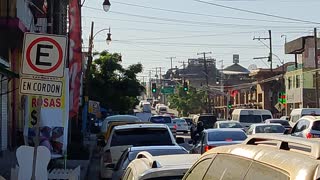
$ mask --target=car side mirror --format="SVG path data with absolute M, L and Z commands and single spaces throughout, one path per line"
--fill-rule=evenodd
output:
M 183 137 L 177 137 L 176 140 L 177 144 L 181 144 L 185 143 L 185 141 Z

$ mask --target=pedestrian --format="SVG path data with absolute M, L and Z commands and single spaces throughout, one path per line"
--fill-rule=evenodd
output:
M 201 136 L 204 129 L 204 126 L 202 121 L 199 121 L 197 124 L 197 126 L 194 132 L 193 139 L 192 139 L 194 144 L 196 144 L 199 140 Z

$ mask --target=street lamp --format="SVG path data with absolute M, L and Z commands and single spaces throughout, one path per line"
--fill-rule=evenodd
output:
M 111 4 L 109 1 L 110 0 L 105 0 L 103 3 L 103 8 L 105 12 L 108 12 L 110 8 Z

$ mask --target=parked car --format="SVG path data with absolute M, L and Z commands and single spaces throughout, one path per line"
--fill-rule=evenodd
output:
M 213 148 L 220 146 L 230 145 L 234 144 L 238 144 L 245 140 L 247 136 L 244 131 L 240 129 L 230 128 L 223 128 L 219 129 L 210 129 L 204 130 L 201 137 L 200 136 L 200 141 L 190 150 L 190 154 L 191 153 L 201 154 Z
M 174 180 L 181 179 L 188 170 L 193 164 L 201 156 L 197 154 L 185 154 L 173 155 L 157 156 L 153 156 L 147 152 L 140 152 L 134 160 L 130 163 L 126 169 L 124 174 L 121 179 L 124 180 L 157 180 L 155 179 L 164 180 Z
M 259 134 L 248 137 L 242 144 L 225 146 L 214 148 L 202 155 L 200 159 L 190 168 L 184 176 L 182 180 L 189 180 L 204 179 L 208 180 L 227 179 L 247 180 L 251 179 L 276 180 L 318 180 L 320 176 L 319 172 L 320 168 L 320 140 L 316 140 L 314 139 L 307 141 L 301 138 L 284 135 Z
M 223 128 L 238 128 L 243 130 L 244 132 L 244 128 L 243 127 L 239 122 L 235 121 L 217 121 L 214 126 L 214 128 L 218 128 L 216 129 Z
M 290 125 L 288 120 L 278 119 L 267 119 L 265 122 L 266 124 L 275 123 L 281 124 L 285 129 L 284 135 L 285 134 L 287 134 L 291 132 L 292 127 Z
M 185 119 L 176 118 L 172 120 L 173 124 L 176 125 L 176 132 L 179 132 L 188 133 L 188 125 Z
M 294 126 L 297 121 L 304 116 L 310 115 L 313 116 L 320 116 L 320 108 L 301 108 L 299 109 L 293 109 L 290 114 L 290 120 L 289 122 L 291 126 Z
M 320 116 L 303 116 L 303 117 L 299 119 L 293 127 L 291 133 L 292 137 L 293 136 L 308 138 L 320 138 Z
M 154 115 L 156 116 L 152 116 L 149 118 L 149 122 L 154 123 L 161 124 L 165 124 L 169 127 L 171 131 L 174 136 L 175 137 L 176 137 L 176 133 L 177 127 L 172 121 L 172 118 L 170 116 L 160 115 Z
M 131 147 L 124 151 L 120 158 L 115 166 L 114 171 L 112 177 L 113 180 L 119 180 L 123 175 L 124 171 L 127 167 L 131 161 L 135 159 L 138 153 L 145 151 L 149 153 L 153 156 L 167 155 L 176 154 L 188 154 L 188 151 L 184 148 L 180 146 L 142 146 L 138 147 Z
M 248 136 L 249 135 L 263 133 L 269 133 L 280 134 L 284 134 L 284 133 L 286 130 L 282 125 L 277 123 L 273 123 L 267 124 L 262 123 L 260 124 L 252 124 L 247 131 Z
M 167 125 L 159 124 L 132 124 L 128 125 L 124 125 L 116 126 L 113 129 L 105 147 L 103 149 L 100 164 L 100 174 L 101 178 L 111 178 L 113 171 L 114 167 L 121 155 L 128 147 L 137 146 L 159 146 L 163 145 L 172 146 L 177 146 L 176 141 Z M 181 141 L 181 137 L 177 141 Z

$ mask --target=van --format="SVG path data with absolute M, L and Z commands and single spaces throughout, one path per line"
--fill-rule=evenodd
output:
M 193 117 L 193 121 L 196 126 L 200 120 L 202 122 L 205 129 L 209 129 L 214 127 L 214 125 L 217 121 L 217 117 L 215 115 L 211 114 L 201 114 L 197 115 L 194 115 Z
M 246 128 L 246 129 L 252 124 L 258 123 L 262 123 L 267 119 L 272 119 L 272 115 L 270 111 L 269 110 L 261 109 L 235 109 L 232 113 L 232 120 L 240 122 L 242 126 Z
M 148 102 L 144 102 L 142 105 L 142 111 L 144 112 L 151 113 L 152 109 L 151 104 Z
M 168 107 L 163 105 L 160 105 L 158 108 L 157 113 L 160 114 L 164 114 L 168 113 Z
M 298 109 L 293 109 L 291 113 L 290 114 L 290 118 L 289 122 L 291 126 L 295 126 L 293 125 L 302 117 L 306 115 L 319 116 L 320 116 L 320 108 L 302 108 Z

